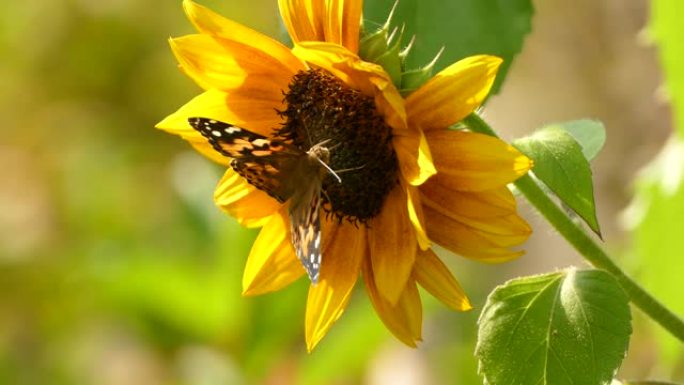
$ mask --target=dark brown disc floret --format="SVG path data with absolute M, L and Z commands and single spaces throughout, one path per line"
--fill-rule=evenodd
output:
M 325 141 L 330 153 L 328 166 L 338 174 L 343 182 L 339 182 L 329 173 L 323 181 L 323 195 L 325 211 L 339 218 L 365 222 L 379 213 L 387 195 L 398 184 L 398 162 L 392 143 L 392 130 L 377 111 L 373 98 L 351 88 L 334 76 L 322 70 L 301 71 L 294 77 L 285 95 L 286 111 L 279 111 L 285 122 L 277 132 L 278 136 L 291 142 L 303 151 L 309 150 L 312 146 Z

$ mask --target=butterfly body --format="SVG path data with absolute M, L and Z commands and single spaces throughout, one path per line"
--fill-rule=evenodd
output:
M 330 151 L 326 141 L 312 145 L 305 151 L 278 138 L 267 138 L 254 132 L 219 121 L 203 118 L 190 118 L 188 123 L 206 138 L 215 150 L 231 159 L 231 167 L 252 185 L 265 192 L 282 203 L 288 202 L 288 208 L 291 225 L 291 238 L 296 254 L 306 271 L 312 283 L 316 284 L 319 278 L 322 258 L 321 245 L 320 211 L 321 207 L 323 180 L 328 172 L 340 180 L 336 173 L 328 166 Z

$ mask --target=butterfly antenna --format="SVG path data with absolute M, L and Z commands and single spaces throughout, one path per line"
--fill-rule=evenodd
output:
M 334 171 L 339 174 L 346 172 L 354 171 L 362 169 L 366 166 L 365 164 L 357 167 L 355 167 L 349 168 L 337 170 Z
M 331 147 L 328 147 L 328 150 L 331 151 L 335 149 L 341 145 L 343 143 L 339 142 L 336 142 L 338 143 Z M 326 143 L 330 141 L 331 141 L 331 139 L 328 139 L 322 143 Z
M 342 181 L 338 174 L 328 166 L 325 162 L 318 158 L 316 158 L 317 161 L 326 168 L 329 173 L 337 179 L 338 183 L 342 184 Z

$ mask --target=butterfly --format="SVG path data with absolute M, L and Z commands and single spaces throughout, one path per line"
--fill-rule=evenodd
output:
M 321 249 L 321 233 L 320 216 L 323 180 L 328 172 L 341 183 L 340 177 L 328 165 L 330 158 L 330 148 L 325 146 L 329 140 L 312 145 L 305 151 L 277 137 L 269 138 L 237 126 L 212 119 L 194 117 L 187 119 L 192 127 L 205 137 L 215 150 L 225 156 L 232 158 L 230 166 L 251 184 L 283 203 L 289 200 L 289 214 L 291 225 L 291 240 L 297 255 L 313 284 L 318 282 L 322 260 Z

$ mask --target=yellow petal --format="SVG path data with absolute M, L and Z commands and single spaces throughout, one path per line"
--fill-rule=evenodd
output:
M 325 41 L 324 27 L 323 23 L 326 15 L 325 3 L 320 0 L 278 0 L 281 16 L 291 38 L 294 44 L 301 41 Z
M 208 117 L 222 121 L 228 121 L 217 117 L 219 116 L 226 117 L 226 93 L 218 90 L 209 90 L 197 96 L 173 113 L 164 118 L 161 122 L 157 123 L 155 127 L 163 130 L 175 135 L 179 135 L 184 139 L 192 141 L 204 142 L 208 141 L 200 133 L 189 125 L 188 118 L 193 117 Z
M 421 185 L 431 177 L 437 173 L 427 141 L 422 131 L 415 130 L 407 135 L 395 135 L 393 138 L 393 144 L 399 163 L 400 169 L 405 180 L 410 184 L 414 186 Z
M 241 225 L 248 227 L 260 227 L 265 225 L 272 215 L 276 213 L 283 206 L 277 201 L 264 192 L 252 186 L 243 178 L 231 169 L 228 169 L 219 183 L 214 193 L 215 204 L 232 216 L 236 218 Z
M 268 94 L 246 94 L 240 90 L 233 91 L 228 93 L 215 89 L 211 89 L 199 95 L 157 124 L 156 127 L 191 141 L 207 142 L 206 138 L 202 137 L 198 132 L 189 125 L 188 118 L 193 117 L 203 117 L 229 123 L 265 136 L 270 136 L 273 129 L 279 127 L 282 121 L 281 117 L 277 114 L 276 109 L 284 110 L 285 106 L 282 102 L 282 93 L 276 99 L 267 99 Z
M 397 93 L 392 95 L 393 105 L 402 100 L 400 95 L 392 85 L 391 80 L 382 67 L 376 64 L 362 61 L 357 55 L 340 45 L 320 42 L 300 42 L 293 47 L 292 53 L 301 60 L 327 70 L 352 88 L 356 89 L 369 96 L 375 96 L 379 93 Z M 403 111 L 403 102 L 399 104 Z
M 499 188 L 515 180 L 526 173 L 532 166 L 532 162 L 517 150 L 501 140 L 487 135 L 463 131 L 440 130 L 427 132 L 426 135 L 438 173 L 435 177 L 439 183 L 451 189 L 461 191 L 483 191 Z
M 421 341 L 422 315 L 422 305 L 415 281 L 412 279 L 408 281 L 398 301 L 394 304 L 387 301 L 385 297 L 379 294 L 373 275 L 373 270 L 368 261 L 363 264 L 363 274 L 366 285 L 367 292 L 377 313 L 389 331 L 405 344 L 412 347 L 416 347 L 416 342 Z
M 205 138 L 195 140 L 193 139 L 188 139 L 188 141 L 196 151 L 213 161 L 224 166 L 229 167 L 231 159 L 219 153 L 207 142 Z
M 353 53 L 341 46 L 332 44 L 304 42 L 295 46 L 293 51 L 300 59 L 327 70 L 351 87 L 373 97 L 378 112 L 392 129 L 393 137 L 393 145 L 397 154 L 402 175 L 412 185 L 419 185 L 436 173 L 427 140 L 421 131 L 416 127 L 407 125 L 403 99 L 389 77 L 379 65 L 362 61 Z
M 207 140 L 188 124 L 188 117 L 204 117 L 230 123 L 268 137 L 273 129 L 281 125 L 281 119 L 275 109 L 284 109 L 281 95 L 276 99 L 266 99 L 266 94 L 251 95 L 239 90 L 228 93 L 215 89 L 211 89 L 199 95 L 157 124 L 156 127 L 179 136 L 188 141 L 196 150 L 214 161 L 228 167 L 231 159 L 219 153 L 209 144 Z
M 324 33 L 325 37 L 323 41 L 327 42 L 342 45 L 342 36 L 343 10 L 344 0 L 326 0 L 326 17 L 324 20 Z
M 465 257 L 476 259 L 483 262 L 494 263 L 504 262 L 522 255 L 523 251 L 514 251 L 509 248 L 522 244 L 529 236 L 531 231 L 527 223 L 515 214 L 498 218 L 490 218 L 479 220 L 454 217 L 445 213 L 442 209 L 438 209 L 425 205 L 424 210 L 427 228 L 430 239 L 456 253 Z
M 423 132 L 416 126 L 409 126 L 406 122 L 406 114 L 403 100 L 388 77 L 370 76 L 369 80 L 377 89 L 375 100 L 376 107 L 380 115 L 384 116 L 386 122 L 393 130 L 393 145 L 395 149 L 403 177 L 410 184 L 415 186 L 423 183 L 437 172 L 434 165 L 427 140 Z
M 342 314 L 350 298 L 361 267 L 361 262 L 365 257 L 367 246 L 365 230 L 358 229 L 349 223 L 340 224 L 334 233 L 328 235 L 324 234 L 324 244 L 328 238 L 328 246 L 324 246 L 324 251 L 319 284 L 310 286 L 307 304 L 305 330 L 307 348 L 310 353 L 335 322 Z
M 295 73 L 290 67 L 263 49 L 208 35 L 190 35 L 169 40 L 172 50 L 184 72 L 189 76 L 201 87 L 205 89 L 216 89 L 228 92 L 239 89 L 247 95 L 261 95 L 266 99 L 274 100 L 279 96 L 282 100 L 282 91 L 287 90 L 290 82 Z
M 471 218 L 448 213 L 453 218 L 474 230 L 479 231 L 483 234 L 491 234 L 498 239 L 505 239 L 504 244 L 508 246 L 518 245 L 523 243 L 528 239 L 532 232 L 530 226 L 523 218 L 516 214 L 491 218 Z
M 396 304 L 405 287 L 413 268 L 417 247 L 416 231 L 409 218 L 407 207 L 407 196 L 405 190 L 400 187 L 396 187 L 388 195 L 381 211 L 372 221 L 369 228 L 369 235 L 370 253 L 375 281 L 375 285 L 382 296 L 392 304 Z
M 449 211 L 461 216 L 477 218 L 488 218 L 505 216 L 515 213 L 517 205 L 514 197 L 510 190 L 506 187 L 502 187 L 492 190 L 476 192 L 467 192 L 451 189 L 447 186 L 441 184 L 439 178 L 432 178 L 424 184 L 420 186 L 421 200 L 435 207 L 449 207 Z
M 326 42 L 340 45 L 345 47 L 354 53 L 358 52 L 359 32 L 361 20 L 362 6 L 362 0 L 279 0 L 279 6 L 282 17 L 294 44 L 305 41 L 314 42 Z
M 304 68 L 302 64 L 291 52 L 289 48 L 277 41 L 267 36 L 226 18 L 208 9 L 189 0 L 184 0 L 183 5 L 185 12 L 190 20 L 199 32 L 218 37 L 224 40 L 255 48 L 263 52 L 267 53 L 279 63 L 289 69 L 292 74 Z
M 441 260 L 435 254 L 431 249 L 418 252 L 414 269 L 414 276 L 417 282 L 431 294 L 453 310 L 464 311 L 473 309 L 461 286 Z
M 406 113 L 403 99 L 388 75 L 380 65 L 363 61 L 358 56 L 342 46 L 334 44 L 315 42 L 302 42 L 294 46 L 292 52 L 300 59 L 317 67 L 323 68 L 341 80 L 350 87 L 359 91 L 365 95 L 373 97 L 378 113 L 384 117 L 387 124 L 393 128 L 393 135 L 407 136 L 410 132 L 406 122 Z
M 408 210 L 409 218 L 415 230 L 419 247 L 423 250 L 430 248 L 430 241 L 427 235 L 423 211 L 421 201 L 421 195 L 418 188 L 409 185 L 407 189 L 408 199 Z
M 290 240 L 289 220 L 285 208 L 272 216 L 258 235 L 251 249 L 243 274 L 243 295 L 250 296 L 280 290 L 302 276 L 305 272 L 296 256 Z
M 343 6 L 343 11 L 344 19 L 342 25 L 342 45 L 354 53 L 358 53 L 360 34 L 360 28 L 362 20 L 363 2 L 362 0 L 340 0 Z
M 362 61 L 360 60 L 351 62 L 358 72 L 353 78 L 359 78 L 358 83 L 365 79 L 372 85 L 375 96 L 374 101 L 377 109 L 381 116 L 384 116 L 386 123 L 393 128 L 394 135 L 407 136 L 411 135 L 416 136 L 419 131 L 413 128 L 408 126 L 404 102 L 402 97 L 395 87 L 388 74 L 385 73 L 383 68 L 375 64 Z
M 328 71 L 337 77 L 350 87 L 359 91 L 368 96 L 374 97 L 377 110 L 385 119 L 388 125 L 392 127 L 394 135 L 407 135 L 406 113 L 403 99 L 388 75 L 380 65 L 363 61 L 357 55 L 340 45 L 316 42 L 301 42 L 292 49 L 293 53 L 303 61 L 324 69 Z
M 345 47 L 350 51 L 354 53 L 358 53 L 359 35 L 363 2 L 360 0 L 328 0 L 327 13 L 327 23 L 325 23 L 325 41 L 341 45 Z
M 421 201 L 425 209 L 430 209 L 484 234 L 490 234 L 500 239 L 506 238 L 506 246 L 519 244 L 525 241 L 531 232 L 529 225 L 517 213 L 515 200 L 511 192 L 505 187 L 494 190 L 474 193 L 465 193 L 451 190 L 429 180 L 421 189 Z
M 488 94 L 502 60 L 498 57 L 482 55 L 465 58 L 443 70 L 409 96 L 406 101 L 406 107 L 410 124 L 415 125 L 426 131 L 437 129 L 444 129 L 461 120 L 482 104 Z

